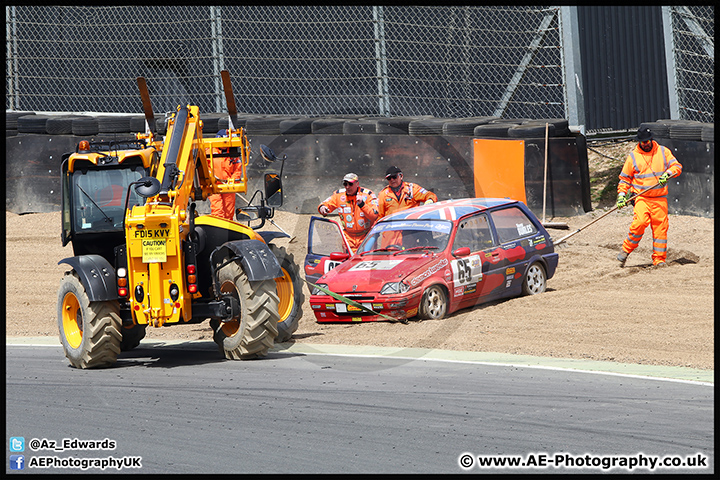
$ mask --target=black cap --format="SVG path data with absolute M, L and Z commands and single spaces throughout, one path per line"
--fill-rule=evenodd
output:
M 388 168 L 386 172 L 386 178 L 389 176 L 399 174 L 403 172 L 396 166 L 392 166 Z
M 639 142 L 641 142 L 653 139 L 653 135 L 651 130 L 649 128 L 645 127 L 640 127 L 642 128 L 639 128 L 637 133 L 636 138 Z

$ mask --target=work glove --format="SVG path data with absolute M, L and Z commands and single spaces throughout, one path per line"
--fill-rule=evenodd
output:
M 364 199 L 360 199 L 360 200 L 356 202 L 356 204 L 359 208 L 363 208 L 365 206 L 365 202 Z
M 616 204 L 617 208 L 622 208 L 626 206 L 627 204 L 627 202 L 624 194 L 618 194 L 617 200 Z
M 658 181 L 659 185 L 663 186 L 666 184 L 670 177 L 670 173 L 669 172 L 665 172 L 660 176 Z
M 327 216 L 328 215 L 330 211 L 328 207 L 324 205 L 322 205 L 319 210 L 320 212 L 323 216 Z
M 427 199 L 429 200 L 426 200 L 424 204 L 426 205 L 434 203 L 435 202 L 431 199 Z

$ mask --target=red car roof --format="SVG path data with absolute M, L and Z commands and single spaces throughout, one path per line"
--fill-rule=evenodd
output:
M 498 198 L 466 198 L 455 200 L 447 200 L 426 205 L 416 207 L 398 212 L 383 218 L 382 221 L 388 220 L 419 219 L 434 219 L 455 220 L 469 214 L 485 210 L 491 207 L 515 202 L 515 200 Z

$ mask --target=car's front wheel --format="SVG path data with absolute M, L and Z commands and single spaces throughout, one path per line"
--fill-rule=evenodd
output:
M 523 295 L 533 295 L 541 293 L 546 290 L 546 275 L 543 267 L 540 263 L 536 262 L 531 265 L 526 274 L 523 283 Z
M 447 312 L 448 306 L 448 298 L 444 289 L 438 285 L 431 285 L 423 294 L 420 306 L 420 316 L 424 319 L 442 319 Z

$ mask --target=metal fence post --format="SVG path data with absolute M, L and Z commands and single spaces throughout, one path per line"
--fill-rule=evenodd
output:
M 563 6 L 560 10 L 559 22 L 561 33 L 561 58 L 564 73 L 565 113 L 570 125 L 577 126 L 584 135 L 585 133 L 585 112 L 582 75 L 582 64 L 580 52 L 577 7 Z
M 679 119 L 680 117 L 676 78 L 676 68 L 674 51 L 675 49 L 672 22 L 672 17 L 671 6 L 662 6 L 662 12 L 663 32 L 665 48 L 666 71 L 668 86 L 668 91 L 670 114 L 670 119 Z
M 220 82 L 220 73 L 224 68 L 223 38 L 222 35 L 222 7 L 218 6 L 210 6 L 213 59 L 213 69 L 215 89 L 215 98 L 216 112 L 221 112 L 223 103 L 222 100 L 223 91 Z
M 6 64 L 8 80 L 8 94 L 10 110 L 20 110 L 19 101 L 18 72 L 17 57 L 17 34 L 16 13 L 15 6 L 8 6 L 6 9 L 6 46 L 7 64 Z
M 373 6 L 373 13 L 376 59 L 378 83 L 379 105 L 379 114 L 385 116 L 389 116 L 389 96 L 388 81 L 387 62 L 385 46 L 384 17 L 383 6 Z

